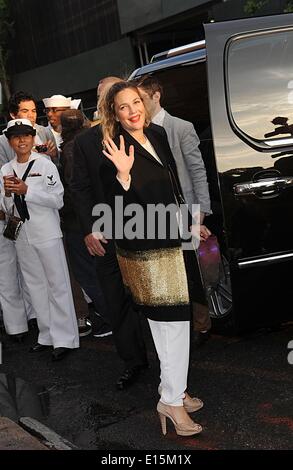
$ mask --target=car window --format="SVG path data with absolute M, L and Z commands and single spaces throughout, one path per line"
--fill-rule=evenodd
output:
M 246 142 L 265 148 L 281 146 L 293 142 L 293 69 L 292 65 L 293 47 L 293 29 L 283 32 L 270 32 L 234 38 L 228 43 L 226 51 L 226 93 L 228 112 L 234 128 Z
M 217 172 L 215 164 L 213 144 L 211 136 L 211 130 L 208 99 L 207 79 L 206 68 L 206 61 L 169 68 L 165 70 L 159 70 L 153 73 L 163 86 L 163 98 L 161 101 L 162 106 L 172 115 L 193 123 L 195 129 L 200 139 L 200 150 L 205 164 L 209 186 L 210 196 L 212 201 L 220 199 L 217 180 Z
M 157 72 L 155 74 L 163 87 L 164 93 L 162 104 L 169 113 L 175 116 L 192 122 L 199 136 L 210 128 L 206 71 L 206 66 L 205 62 L 199 62 L 198 64 L 186 65 Z

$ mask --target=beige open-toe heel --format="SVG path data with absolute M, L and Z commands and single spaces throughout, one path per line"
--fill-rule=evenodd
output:
M 194 397 L 193 398 L 188 395 L 187 394 L 183 400 L 183 405 L 187 413 L 191 413 L 195 412 L 199 410 L 204 406 L 203 401 L 198 398 Z
M 194 422 L 188 423 L 177 423 L 168 410 L 168 406 L 159 401 L 157 407 L 157 409 L 161 424 L 162 434 L 166 436 L 167 430 L 166 418 L 170 419 L 174 425 L 177 435 L 184 436 L 189 436 L 200 433 L 202 429 L 201 425 Z

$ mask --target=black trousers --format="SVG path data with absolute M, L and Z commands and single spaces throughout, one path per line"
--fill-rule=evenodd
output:
M 64 232 L 64 238 L 68 253 L 70 263 L 74 276 L 79 284 L 84 290 L 85 292 L 92 301 L 96 312 L 107 318 L 107 309 L 102 290 L 96 272 L 96 257 L 91 256 L 88 251 L 84 242 L 84 238 L 81 232 L 67 229 L 65 227 Z
M 104 245 L 106 253 L 103 257 L 96 256 L 97 272 L 98 276 L 107 305 L 108 319 L 112 329 L 114 341 L 119 355 L 124 361 L 127 368 L 147 363 L 146 348 L 143 340 L 139 314 L 134 311 L 131 298 L 126 292 L 124 287 L 113 241 L 108 240 L 108 244 Z

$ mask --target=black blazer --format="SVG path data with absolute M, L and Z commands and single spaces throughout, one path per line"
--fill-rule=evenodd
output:
M 174 159 L 168 143 L 166 132 L 161 126 L 152 124 L 144 130 L 147 137 L 153 146 L 163 164 L 163 166 L 139 144 L 132 136 L 121 127 L 114 141 L 119 145 L 119 134 L 124 135 L 126 152 L 128 154 L 130 145 L 134 145 L 135 160 L 131 172 L 132 183 L 129 191 L 124 191 L 121 185 L 116 178 L 117 170 L 110 160 L 102 154 L 102 137 L 100 126 L 93 127 L 84 132 L 75 139 L 74 150 L 74 158 L 72 184 L 72 190 L 75 196 L 75 207 L 78 214 L 84 235 L 91 233 L 95 219 L 92 215 L 92 208 L 99 203 L 109 203 L 112 207 L 114 203 L 114 195 L 123 195 L 124 204 L 137 203 L 142 205 L 163 203 L 165 205 L 176 202 L 170 177 L 170 169 L 176 180 L 176 186 L 181 190 Z M 149 241 L 145 247 L 147 249 L 155 248 L 167 245 L 163 239 L 159 244 Z M 167 246 L 177 246 L 180 242 L 176 240 Z M 140 242 L 134 249 L 143 249 Z M 132 248 L 136 245 L 130 242 Z
M 82 231 L 85 236 L 91 233 L 93 224 L 95 220 L 92 216 L 92 209 L 96 204 L 106 202 L 100 172 L 103 161 L 102 144 L 102 136 L 100 126 L 94 126 L 76 137 L 74 144 L 73 157 L 73 169 L 71 183 L 71 188 L 74 198 L 74 206 L 80 222 Z

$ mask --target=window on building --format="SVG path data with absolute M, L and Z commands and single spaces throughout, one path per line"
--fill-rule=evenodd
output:
M 15 72 L 21 72 L 73 56 L 120 39 L 121 37 L 119 18 L 116 0 L 100 0 L 96 2 L 89 0 L 64 0 L 60 1 L 44 0 L 40 2 L 33 0 L 11 0 L 14 22 L 15 37 L 13 47 L 13 56 L 11 61 Z

